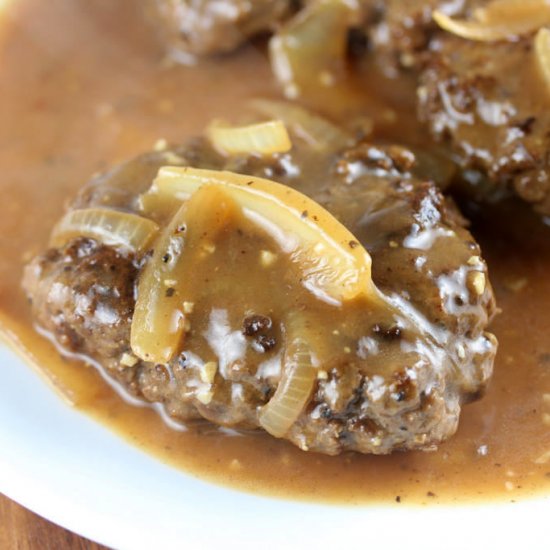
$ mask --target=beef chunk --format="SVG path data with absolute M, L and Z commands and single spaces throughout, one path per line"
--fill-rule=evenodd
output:
M 157 20 L 163 34 L 171 38 L 171 48 L 174 54 L 206 55 L 230 51 L 235 49 L 253 35 L 272 28 L 288 13 L 292 4 L 292 0 L 256 0 L 252 2 L 245 0 L 156 0 L 157 8 L 160 16 Z
M 320 373 L 309 403 L 285 437 L 303 449 L 332 454 L 348 450 L 380 454 L 409 449 L 432 449 L 456 431 L 461 404 L 482 393 L 490 377 L 496 348 L 495 338 L 485 330 L 496 309 L 485 262 L 457 209 L 432 184 L 413 177 L 414 155 L 400 147 L 359 143 L 345 151 L 314 149 L 295 136 L 291 153 L 263 158 L 255 156 L 221 157 L 202 139 L 181 150 L 145 155 L 88 184 L 75 202 L 76 206 L 109 205 L 130 210 L 137 209 L 130 182 L 135 181 L 134 194 L 144 191 L 156 169 L 166 163 L 166 156 L 177 155 L 181 163 L 270 177 L 309 194 L 345 224 L 372 255 L 374 280 L 394 310 L 388 318 L 364 322 L 343 349 L 334 349 L 331 360 Z M 247 306 L 226 314 L 222 308 L 199 312 L 228 343 L 246 351 L 239 359 L 226 360 L 219 354 L 219 369 L 201 360 L 196 344 L 207 331 L 202 328 L 190 336 L 180 355 L 165 365 L 144 362 L 131 355 L 129 337 L 136 283 L 145 260 L 86 239 L 77 239 L 60 249 L 47 251 L 28 266 L 25 284 L 38 323 L 55 338 L 64 349 L 88 356 L 109 376 L 144 400 L 162 403 L 169 415 L 182 422 L 199 416 L 221 425 L 246 428 L 259 426 L 258 412 L 272 397 L 280 381 L 285 340 L 280 318 L 270 311 Z M 273 294 L 280 292 L 281 280 L 266 281 Z M 322 319 L 332 330 L 338 310 Z M 206 379 L 210 382 L 208 400 L 200 393 Z

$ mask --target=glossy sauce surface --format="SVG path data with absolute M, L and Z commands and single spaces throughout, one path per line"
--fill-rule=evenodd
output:
M 3 99 L 0 105 L 0 165 L 2 169 L 0 216 L 0 321 L 5 337 L 17 345 L 74 406 L 98 418 L 134 444 L 193 475 L 246 490 L 299 499 L 351 503 L 379 502 L 435 502 L 494 498 L 512 500 L 550 490 L 550 416 L 550 364 L 550 323 L 547 312 L 550 307 L 550 231 L 519 207 L 482 216 L 485 223 L 474 225 L 474 233 L 483 245 L 502 312 L 492 327 L 501 343 L 492 385 L 484 400 L 464 408 L 458 434 L 435 453 L 418 452 L 381 457 L 353 455 L 330 457 L 306 453 L 263 434 L 240 435 L 220 431 L 206 422 L 183 432 L 168 428 L 152 408 L 129 406 L 105 383 L 94 369 L 60 358 L 51 344 L 35 334 L 20 285 L 22 263 L 44 248 L 50 228 L 62 212 L 65 202 L 94 172 L 148 149 L 160 138 L 178 142 L 199 132 L 215 117 L 235 118 L 250 97 L 275 93 L 270 71 L 262 51 L 251 46 L 232 56 L 190 68 L 170 67 L 163 63 L 160 49 L 132 1 L 84 0 L 56 0 L 45 5 L 35 0 L 22 0 L 7 10 L 0 34 L 0 87 Z M 402 140 L 404 129 L 397 126 L 383 130 L 387 136 Z M 409 122 L 407 140 L 417 143 L 423 139 Z

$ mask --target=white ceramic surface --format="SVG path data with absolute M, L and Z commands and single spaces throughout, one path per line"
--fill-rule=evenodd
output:
M 82 535 L 112 547 L 123 549 L 165 549 L 288 548 L 343 549 L 348 547 L 428 549 L 479 548 L 549 548 L 548 523 L 550 516 L 550 498 L 524 503 L 455 508 L 438 506 L 424 508 L 394 507 L 345 507 L 305 504 L 253 496 L 209 484 L 163 464 L 129 445 L 105 428 L 67 405 L 27 366 L 6 348 L 0 346 L 0 491 L 39 514 Z

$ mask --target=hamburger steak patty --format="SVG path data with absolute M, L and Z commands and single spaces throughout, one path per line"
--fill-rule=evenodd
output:
M 202 138 L 186 146 L 143 155 L 86 185 L 71 207 L 106 206 L 137 212 L 136 196 L 148 189 L 159 167 L 168 164 L 227 170 L 274 179 L 308 194 L 347 226 L 370 253 L 373 263 L 373 280 L 397 312 L 391 319 L 364 324 L 343 353 L 335 349 L 334 358 L 316 382 L 308 404 L 284 437 L 303 449 L 334 455 L 346 450 L 382 454 L 396 450 L 433 449 L 456 431 L 461 405 L 481 395 L 492 373 L 497 340 L 485 330 L 495 312 L 495 301 L 480 250 L 452 202 L 445 199 L 432 183 L 411 176 L 415 160 L 412 153 L 398 146 L 377 146 L 363 141 L 343 150 L 321 151 L 297 140 L 291 152 L 262 158 L 254 156 L 222 157 Z M 204 332 L 196 331 L 176 358 L 164 365 L 137 360 L 130 349 L 130 332 L 137 282 L 149 255 L 139 257 L 86 238 L 78 238 L 58 249 L 50 249 L 28 265 L 24 283 L 37 323 L 68 352 L 86 356 L 132 394 L 147 401 L 161 403 L 169 415 L 179 421 L 204 418 L 221 425 L 242 428 L 258 427 L 258 411 L 273 395 L 281 378 L 285 328 L 276 313 L 255 310 L 252 295 L 249 307 L 236 311 L 215 307 L 197 313 L 206 319 Z M 239 360 L 227 361 L 215 342 L 207 340 L 220 362 L 207 403 L 200 399 L 204 366 L 193 345 L 213 332 L 224 332 L 224 346 L 235 345 L 243 352 Z M 337 327 L 337 312 L 321 320 L 325 325 Z M 266 291 L 278 294 L 277 282 L 272 281 Z
M 377 63 L 393 77 L 403 70 L 413 70 L 419 78 L 417 93 L 419 118 L 428 126 L 435 139 L 449 146 L 458 161 L 466 171 L 474 170 L 471 174 L 465 173 L 466 180 L 474 184 L 475 197 L 491 197 L 510 189 L 544 215 L 550 213 L 550 182 L 548 175 L 550 160 L 550 139 L 548 133 L 550 92 L 546 81 L 537 66 L 534 44 L 536 30 L 505 40 L 485 42 L 461 38 L 439 28 L 431 15 L 435 9 L 457 20 L 474 20 L 474 11 L 492 4 L 489 0 L 434 0 L 424 1 L 392 0 L 380 3 L 375 0 L 365 0 L 365 4 L 378 16 L 368 30 Z M 541 13 L 540 25 L 544 26 L 545 18 Z
M 550 161 L 549 111 L 550 93 L 536 65 L 532 35 L 514 42 L 484 43 L 474 42 L 447 35 L 438 40 L 437 53 L 434 53 L 422 74 L 418 91 L 419 116 L 426 122 L 436 139 L 449 143 L 457 157 L 465 168 L 477 170 L 486 175 L 489 181 L 503 188 L 509 188 L 543 214 L 550 213 L 550 180 L 548 176 Z

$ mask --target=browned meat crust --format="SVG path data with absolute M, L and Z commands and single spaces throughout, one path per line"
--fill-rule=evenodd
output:
M 301 448 L 334 455 L 346 450 L 381 454 L 404 449 L 431 449 L 456 431 L 461 404 L 482 393 L 491 375 L 497 341 L 484 330 L 495 312 L 494 299 L 480 251 L 453 205 L 445 201 L 432 184 L 416 180 L 408 171 L 414 161 L 410 152 L 398 147 L 380 147 L 362 143 L 340 154 L 317 153 L 302 146 L 294 148 L 292 153 L 264 160 L 251 156 L 225 161 L 200 140 L 186 149 L 143 156 L 87 185 L 75 205 L 105 204 L 132 210 L 136 194 L 147 188 L 157 167 L 169 162 L 216 168 L 225 167 L 245 173 L 270 177 L 304 190 L 341 219 L 373 255 L 373 279 L 399 311 L 393 322 L 365 325 L 363 336 L 353 343 L 349 356 L 337 356 L 325 379 L 318 380 L 313 397 L 286 437 Z M 212 401 L 206 405 L 196 398 L 201 375 L 187 350 L 167 366 L 141 362 L 128 367 L 120 359 L 129 349 L 129 334 L 136 280 L 143 261 L 86 239 L 77 240 L 60 250 L 52 250 L 37 258 L 27 269 L 25 287 L 32 300 L 35 318 L 68 352 L 85 354 L 133 394 L 149 401 L 162 403 L 171 416 L 181 421 L 201 417 L 226 426 L 258 427 L 258 408 L 266 403 L 278 384 L 280 373 L 268 371 L 265 361 L 275 361 L 282 345 L 276 327 L 279 319 L 252 318 L 231 328 L 247 345 L 246 364 L 228 365 L 224 376 L 217 374 Z

